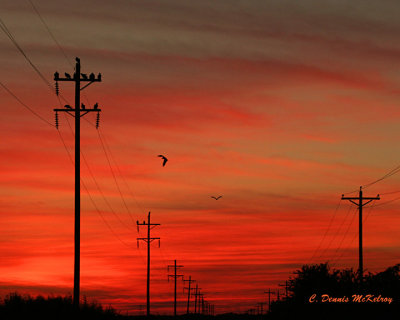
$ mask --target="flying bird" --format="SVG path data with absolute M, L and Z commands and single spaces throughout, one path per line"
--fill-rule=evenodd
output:
M 168 160 L 165 156 L 161 155 L 158 155 L 159 158 L 160 156 L 163 160 L 163 168 Z
M 217 197 L 213 196 L 210 197 L 215 199 L 216 200 L 220 199 L 222 197 L 223 196 L 221 195 Z
M 67 79 L 71 79 L 71 75 L 67 73 L 65 73 L 65 76 Z

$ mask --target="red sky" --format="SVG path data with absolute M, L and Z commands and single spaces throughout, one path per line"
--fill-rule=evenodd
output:
M 98 102 L 102 109 L 99 132 L 85 120 L 82 124 L 82 179 L 90 194 L 82 187 L 81 293 L 88 297 L 136 315 L 145 303 L 146 272 L 144 243 L 136 249 L 136 220 L 144 220 L 148 211 L 160 225 L 152 235 L 161 237 L 161 248 L 152 248 L 152 310 L 156 313 L 172 313 L 173 284 L 167 282 L 167 266 L 175 259 L 184 266 L 182 273 L 196 279 L 217 312 L 244 311 L 266 299 L 264 290 L 277 288 L 303 264 L 330 261 L 335 267 L 358 268 L 357 213 L 350 204 L 342 201 L 335 214 L 341 196 L 383 176 L 399 164 L 398 138 L 400 79 L 398 70 L 400 47 L 398 43 L 400 5 L 394 1 L 313 1 L 96 1 L 63 1 L 31 0 L 68 58 L 63 55 L 28 1 L 0 3 L 0 17 L 16 40 L 47 80 L 52 83 L 54 71 L 72 73 L 75 56 L 81 57 L 82 72 L 101 72 L 104 80 L 85 89 L 82 100 L 88 107 Z M 60 115 L 60 132 L 31 113 L 1 88 L 0 156 L 0 296 L 15 291 L 34 294 L 71 294 L 73 282 L 73 221 L 74 169 L 60 135 L 73 155 L 73 120 Z M 398 263 L 400 212 L 396 200 L 400 189 L 400 178 L 395 175 L 364 189 L 367 196 L 382 194 L 379 207 L 366 209 L 364 265 L 367 271 L 376 272 Z M 5 34 L 1 33 L 1 82 L 46 120 L 54 122 L 53 108 L 59 107 L 58 101 Z M 60 83 L 61 93 L 72 105 L 73 93 L 71 83 Z M 178 312 L 184 312 L 184 298 L 180 282 Z M 165 154 L 170 161 L 163 168 L 157 154 Z M 112 172 L 99 137 L 104 141 Z M 93 125 L 95 118 L 88 114 L 85 118 Z M 224 195 L 217 202 L 210 195 Z

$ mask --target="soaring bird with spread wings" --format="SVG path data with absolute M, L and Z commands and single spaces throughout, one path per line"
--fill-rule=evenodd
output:
M 160 156 L 163 160 L 163 168 L 168 160 L 165 156 L 161 155 L 158 155 L 159 158 Z
M 222 195 L 221 195 L 217 197 L 213 196 L 210 197 L 213 198 L 216 200 L 220 200 L 218 199 L 222 198 Z

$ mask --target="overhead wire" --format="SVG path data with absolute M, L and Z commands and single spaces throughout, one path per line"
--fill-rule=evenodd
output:
M 66 60 L 72 68 L 74 67 L 70 60 L 66 54 L 66 53 L 62 47 L 59 43 L 54 35 L 50 29 L 48 25 L 40 13 L 37 8 L 31 0 L 28 0 L 32 7 L 34 11 L 38 16 L 41 21 L 49 34 L 53 40 L 56 44 L 58 48 L 62 53 L 64 56 Z
M 53 127 L 55 127 L 55 125 L 51 123 L 42 116 L 32 108 L 25 103 L 5 85 L 1 81 L 0 84 L 3 88 L 5 90 L 16 100 L 24 107 L 41 120 L 47 124 Z
M 109 209 L 113 214 L 120 222 L 123 225 L 132 231 L 133 227 L 129 225 L 120 218 L 112 207 L 111 205 L 105 196 L 98 183 L 87 161 L 83 151 L 81 149 L 80 153 L 85 164 L 92 179 L 96 186 L 98 191 Z M 64 116 L 70 130 L 73 135 L 74 135 L 74 133 L 70 123 L 66 114 L 64 112 Z
M 349 223 L 345 232 L 338 246 L 333 254 L 334 258 L 338 252 L 341 248 L 344 241 L 344 240 L 349 232 L 349 231 L 355 220 L 356 216 L 356 214 L 353 214 L 353 216 Z M 354 208 L 353 209 L 354 212 L 358 209 Z
M 339 227 L 336 231 L 334 235 L 333 235 L 325 248 L 319 256 L 319 258 L 322 258 L 324 256 L 328 249 L 330 249 L 331 246 L 333 242 L 336 238 L 342 229 L 343 226 L 349 215 L 351 211 L 352 207 L 353 206 L 349 205 L 348 208 L 347 212 Z
M 134 200 L 139 209 L 141 209 L 142 213 L 146 215 L 146 211 L 142 205 L 140 204 L 126 180 L 120 169 L 118 164 L 110 148 L 106 138 L 100 129 L 98 132 L 99 136 L 101 136 L 106 148 L 108 151 L 110 155 L 111 160 L 113 161 L 119 175 L 122 179 L 131 196 Z
M 328 226 L 318 246 L 315 250 L 311 258 L 309 259 L 310 263 L 311 263 L 316 254 L 319 250 L 327 235 L 330 229 L 338 211 L 340 206 L 341 202 L 342 199 L 340 199 L 337 205 L 331 218 Z
M 331 265 L 332 267 L 336 266 L 338 262 L 348 250 L 351 247 L 358 235 L 359 234 L 355 233 L 351 241 L 350 241 L 345 249 L 346 250 L 342 250 L 342 253 L 331 261 Z M 371 215 L 373 207 L 375 206 L 370 206 L 368 212 L 366 212 L 366 214 L 363 218 L 363 225 L 367 220 L 370 215 Z

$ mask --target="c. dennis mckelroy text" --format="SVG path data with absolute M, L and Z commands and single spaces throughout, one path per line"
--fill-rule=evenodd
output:
M 351 302 L 356 303 L 386 303 L 390 304 L 393 302 L 393 298 L 389 297 L 384 297 L 380 295 L 376 296 L 371 294 L 355 294 L 350 297 L 346 296 L 338 297 L 333 297 L 328 294 L 323 294 L 318 297 L 317 294 L 310 295 L 309 302 L 312 303 L 320 302 L 325 303 L 347 303 Z

